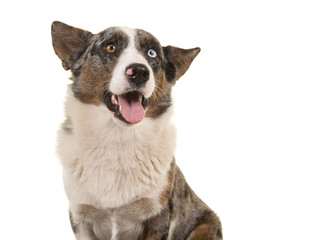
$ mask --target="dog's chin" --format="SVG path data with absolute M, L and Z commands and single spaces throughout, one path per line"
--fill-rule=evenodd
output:
M 146 99 L 142 93 L 138 91 L 129 91 L 121 95 L 115 95 L 110 92 L 106 93 L 104 98 L 104 102 L 107 108 L 112 114 L 114 122 L 119 125 L 126 127 L 130 127 L 134 126 L 143 121 L 148 104 L 149 98 Z

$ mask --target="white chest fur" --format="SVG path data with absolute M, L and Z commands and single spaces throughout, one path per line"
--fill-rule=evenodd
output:
M 60 129 L 59 136 L 58 151 L 63 165 L 65 189 L 71 204 L 83 204 L 92 205 L 99 208 L 117 208 L 133 201 L 144 197 L 154 199 L 158 199 L 162 191 L 167 184 L 167 173 L 174 155 L 175 143 L 175 129 L 169 122 L 171 110 L 167 111 L 164 115 L 157 119 L 150 119 L 146 118 L 140 123 L 133 127 L 122 127 L 113 122 L 111 113 L 103 106 L 98 107 L 81 103 L 69 93 L 66 105 L 66 114 L 71 120 L 73 128 L 71 134 Z

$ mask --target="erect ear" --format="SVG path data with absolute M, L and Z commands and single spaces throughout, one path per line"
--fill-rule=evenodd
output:
M 166 59 L 166 76 L 168 81 L 175 83 L 188 69 L 190 65 L 196 56 L 197 56 L 201 49 L 200 48 L 184 49 L 179 48 L 171 46 L 166 46 L 168 47 L 163 47 L 164 54 Z
M 63 67 L 66 70 L 72 69 L 75 62 L 76 62 L 87 46 L 89 41 L 93 34 L 87 31 L 70 26 L 61 22 L 57 21 L 53 22 L 51 30 L 52 34 L 52 42 L 54 50 L 57 56 L 61 59 Z

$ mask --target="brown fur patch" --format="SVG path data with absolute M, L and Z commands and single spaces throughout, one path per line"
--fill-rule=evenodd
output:
M 214 235 L 213 230 L 213 225 L 209 223 L 203 223 L 199 225 L 198 225 L 190 235 L 189 234 L 188 240 L 212 240 Z
M 169 197 L 170 196 L 173 189 L 174 182 L 175 178 L 175 164 L 174 161 L 171 165 L 171 168 L 168 173 L 168 182 L 163 192 L 161 193 L 160 198 L 160 203 L 163 207 L 167 202 Z
M 164 112 L 166 108 L 165 107 L 171 103 L 171 100 L 168 91 L 168 84 L 165 73 L 161 71 L 160 75 L 154 75 L 155 81 L 155 89 L 151 97 L 150 101 L 149 106 L 146 112 L 146 117 L 152 118 L 156 118 L 157 117 Z
M 107 90 L 111 77 L 112 70 L 95 64 L 95 57 L 92 56 L 88 58 L 78 79 L 78 83 L 76 83 L 74 88 L 75 96 L 79 98 L 82 102 L 92 104 L 99 106 L 102 102 L 103 95 L 105 90 Z

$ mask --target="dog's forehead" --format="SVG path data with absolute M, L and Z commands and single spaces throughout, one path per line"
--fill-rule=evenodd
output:
M 136 29 L 131 28 L 127 27 L 116 27 L 115 30 L 116 31 L 126 35 L 130 41 L 134 41 L 136 34 Z
M 138 42 L 148 42 L 146 43 L 153 42 L 159 44 L 159 41 L 150 33 L 144 30 L 140 29 L 135 29 L 127 27 L 119 27 L 118 29 L 126 34 L 132 40 Z
M 107 41 L 114 38 L 124 39 L 128 41 L 132 46 L 132 44 L 137 45 L 142 45 L 142 46 L 146 45 L 150 46 L 152 45 L 161 46 L 160 42 L 150 33 L 144 30 L 140 29 L 131 28 L 122 26 L 123 27 L 111 27 L 106 29 L 100 33 L 98 33 L 98 37 L 100 41 Z

